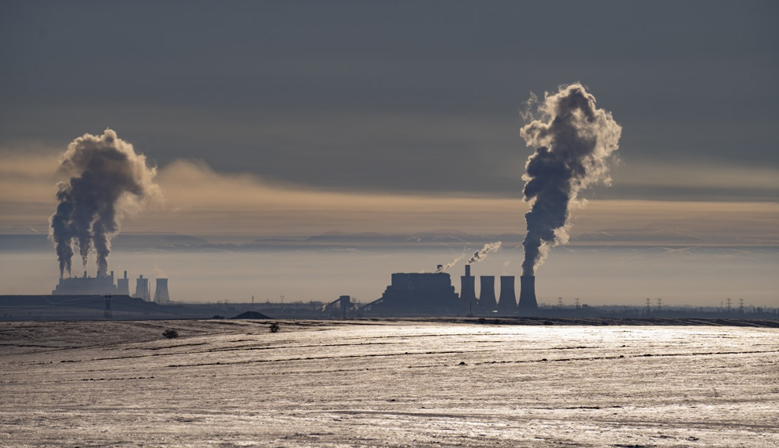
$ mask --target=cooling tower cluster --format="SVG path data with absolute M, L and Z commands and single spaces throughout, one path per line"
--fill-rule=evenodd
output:
M 500 295 L 496 300 L 495 285 L 495 276 L 484 275 L 480 277 L 480 293 L 477 299 L 475 292 L 475 283 L 476 277 L 471 275 L 471 265 L 465 265 L 465 275 L 461 277 L 461 300 L 471 306 L 470 308 L 478 314 L 486 314 L 495 313 L 501 315 L 515 315 L 519 312 L 532 312 L 538 309 L 535 293 L 535 276 L 521 276 L 519 304 L 517 303 L 515 289 L 515 276 L 500 276 Z

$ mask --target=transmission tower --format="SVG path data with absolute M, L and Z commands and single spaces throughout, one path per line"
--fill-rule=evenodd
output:
M 112 294 L 108 294 L 104 296 L 105 301 L 104 316 L 105 320 L 112 320 L 112 315 L 111 304 Z
M 562 308 L 563 306 L 563 299 L 562 297 L 558 297 L 558 308 Z
M 740 304 L 739 308 L 739 312 L 742 314 L 744 313 L 744 299 L 742 298 L 739 299 Z

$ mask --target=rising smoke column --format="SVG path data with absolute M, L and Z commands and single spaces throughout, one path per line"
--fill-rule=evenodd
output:
M 118 138 L 114 130 L 106 129 L 102 137 L 86 134 L 74 140 L 60 159 L 60 171 L 70 177 L 69 181 L 59 183 L 56 197 L 59 203 L 55 213 L 50 219 L 50 238 L 53 242 L 59 261 L 61 278 L 66 271 L 70 274 L 74 242 L 82 259 L 82 264 L 86 268 L 89 253 L 93 246 L 97 256 L 97 274 L 104 277 L 107 273 L 111 238 L 119 232 L 121 216 L 138 207 L 145 199 L 159 194 L 159 188 L 153 181 L 157 169 L 147 167 L 145 155 L 136 154 L 132 145 Z
M 528 146 L 537 148 L 534 154 L 529 157 L 526 165 L 524 200 L 530 204 L 531 210 L 525 215 L 527 223 L 527 234 L 523 242 L 525 257 L 522 267 L 524 276 L 532 276 L 545 258 L 550 247 L 568 242 L 570 209 L 585 204 L 578 200 L 579 193 L 591 185 L 599 183 L 610 184 L 608 173 L 611 156 L 617 150 L 622 128 L 614 120 L 610 112 L 597 108 L 595 97 L 580 84 L 576 83 L 566 86 L 561 86 L 555 94 L 546 93 L 544 100 L 538 107 L 540 118 L 532 121 L 522 128 L 520 133 Z
M 458 263 L 461 259 L 465 257 L 465 254 L 461 254 L 461 255 L 457 257 L 447 264 L 446 265 L 442 265 L 434 272 L 437 273 L 441 273 L 445 272 L 445 271 Z
M 484 260 L 489 252 L 493 252 L 498 251 L 502 246 L 502 241 L 498 241 L 493 243 L 488 243 L 481 249 L 477 251 L 471 256 L 467 262 L 467 264 L 471 264 L 479 262 Z
M 498 241 L 493 243 L 488 243 L 481 249 L 473 253 L 473 255 L 468 259 L 467 264 L 471 264 L 479 262 L 484 260 L 489 252 L 494 252 L 499 250 L 502 245 L 502 241 Z M 453 266 L 466 256 L 463 254 L 457 257 L 446 265 L 441 265 L 441 267 L 436 270 L 435 273 L 441 273 L 445 271 Z

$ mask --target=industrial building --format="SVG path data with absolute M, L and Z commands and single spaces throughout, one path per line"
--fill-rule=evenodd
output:
M 468 304 L 464 304 L 456 293 L 449 273 L 437 272 L 435 273 L 393 273 L 391 283 L 384 292 L 381 298 L 362 307 L 361 311 L 372 314 L 401 316 L 420 315 L 463 315 L 468 312 Z
M 88 277 L 85 271 L 82 277 L 78 277 L 60 278 L 58 284 L 52 292 L 52 295 L 95 295 L 118 294 L 117 288 L 114 284 L 114 273 L 112 270 L 109 276 L 99 277 Z
M 130 295 L 129 279 L 125 270 L 124 276 L 115 280 L 113 270 L 109 276 L 89 277 L 85 271 L 83 277 L 63 277 L 59 279 L 59 283 L 51 293 L 56 296 L 71 295 Z M 167 278 L 157 278 L 154 296 L 154 302 L 163 304 L 171 302 L 170 297 Z M 132 297 L 139 298 L 148 302 L 152 302 L 149 287 L 149 279 L 141 275 L 136 281 L 136 289 Z

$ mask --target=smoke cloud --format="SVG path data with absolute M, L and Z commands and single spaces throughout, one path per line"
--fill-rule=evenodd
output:
M 159 195 L 159 188 L 154 182 L 156 168 L 147 167 L 145 156 L 135 153 L 132 145 L 118 138 L 114 130 L 106 129 L 102 136 L 86 134 L 74 140 L 60 159 L 60 172 L 70 177 L 69 181 L 59 183 L 56 196 L 59 203 L 55 213 L 50 219 L 50 236 L 59 260 L 60 276 L 71 273 L 72 257 L 76 248 L 86 269 L 89 254 L 92 249 L 96 252 L 98 276 L 106 276 L 108 269 L 108 257 L 110 253 L 111 238 L 119 232 L 121 218 L 127 213 L 139 208 L 147 198 Z
M 461 255 L 457 257 L 449 263 L 445 265 L 441 265 L 441 267 L 436 270 L 435 273 L 441 273 L 452 267 L 458 263 L 461 259 L 465 257 L 465 256 L 466 255 L 462 254 Z
M 523 242 L 525 257 L 522 267 L 523 275 L 534 275 L 536 268 L 542 264 L 548 253 L 549 248 L 568 241 L 569 217 L 571 209 L 585 205 L 578 198 L 581 191 L 599 182 L 610 186 L 609 163 L 613 153 L 617 150 L 622 128 L 615 121 L 610 112 L 597 108 L 595 98 L 579 82 L 566 86 L 561 86 L 555 94 L 546 93 L 543 101 L 538 103 L 538 118 L 525 125 L 519 132 L 528 146 L 538 148 L 526 161 L 526 173 L 522 178 L 526 182 L 523 193 L 524 199 L 532 208 L 526 213 L 527 233 Z
M 484 260 L 489 252 L 493 252 L 498 251 L 502 246 L 502 241 L 498 241 L 493 243 L 488 243 L 481 249 L 475 252 L 467 262 L 467 264 L 471 264 L 479 262 Z

